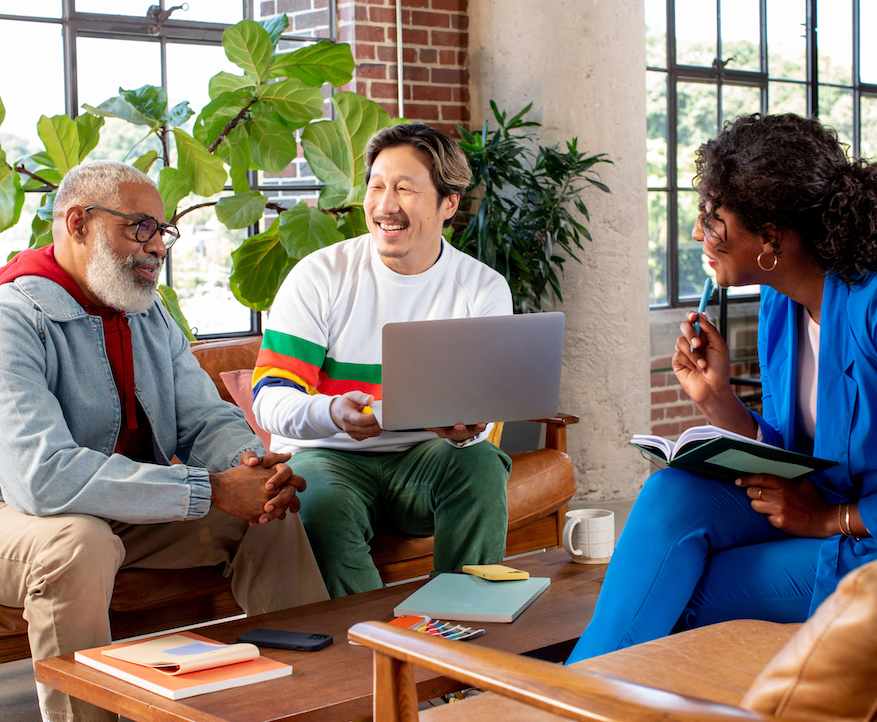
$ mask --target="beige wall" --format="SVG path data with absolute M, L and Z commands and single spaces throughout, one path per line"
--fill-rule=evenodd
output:
M 582 252 L 583 263 L 567 262 L 563 285 L 566 334 L 560 410 L 579 415 L 582 421 L 569 429 L 569 446 L 579 486 L 578 498 L 590 501 L 634 498 L 648 472 L 647 464 L 626 443 L 633 433 L 647 433 L 650 419 L 647 210 L 646 206 L 644 0 L 469 0 L 470 83 L 472 127 L 491 117 L 490 99 L 512 114 L 533 101 L 530 119 L 542 122 L 543 143 L 564 141 L 578 135 L 580 150 L 607 153 L 616 165 L 600 167 L 601 178 L 613 191 L 610 196 L 592 189 L 585 198 L 592 218 L 588 226 L 594 239 Z

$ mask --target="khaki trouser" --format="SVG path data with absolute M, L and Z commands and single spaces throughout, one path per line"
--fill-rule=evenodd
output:
M 83 515 L 27 516 L 0 501 L 0 605 L 24 608 L 32 656 L 35 660 L 111 643 L 108 611 L 116 573 L 121 568 L 181 569 L 227 563 L 234 597 L 249 616 L 327 599 L 328 596 L 298 514 L 289 514 L 285 520 L 249 527 L 247 521 L 213 509 L 203 519 L 148 525 L 131 525 Z M 52 722 L 103 722 L 118 716 L 46 687 L 37 685 L 43 719 Z

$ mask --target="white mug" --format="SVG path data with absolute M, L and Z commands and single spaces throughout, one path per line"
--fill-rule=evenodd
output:
M 614 511 L 599 509 L 579 509 L 566 512 L 566 522 L 562 532 L 563 547 L 576 563 L 589 564 L 608 563 L 614 550 L 615 536 Z

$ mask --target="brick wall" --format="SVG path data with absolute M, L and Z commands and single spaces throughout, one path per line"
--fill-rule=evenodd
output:
M 675 439 L 681 432 L 690 427 L 707 423 L 706 418 L 698 412 L 696 407 L 678 383 L 671 367 L 671 356 L 651 358 L 651 433 L 668 438 Z M 756 411 L 761 412 L 760 388 L 747 385 L 734 385 L 734 391 L 747 407 Z M 759 378 L 758 360 L 744 360 L 732 364 L 731 371 L 732 377 Z M 755 355 L 755 349 L 736 349 L 735 358 L 750 358 Z
M 468 28 L 468 0 L 403 0 L 401 17 L 403 44 L 404 117 L 416 122 L 424 122 L 453 134 L 456 124 L 467 125 L 469 121 Z M 350 43 L 357 63 L 354 80 L 345 89 L 353 90 L 379 103 L 394 117 L 398 115 L 396 24 L 395 0 L 338 0 L 338 41 Z

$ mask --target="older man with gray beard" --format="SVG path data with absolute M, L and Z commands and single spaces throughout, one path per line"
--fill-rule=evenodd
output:
M 73 168 L 60 184 L 54 204 L 53 245 L 20 253 L 0 271 L 0 416 L 5 420 L 0 440 L 0 527 L 0 605 L 24 608 L 32 656 L 37 659 L 111 643 L 108 610 L 116 572 L 123 567 L 182 568 L 228 564 L 235 598 L 250 615 L 328 598 L 298 515 L 298 494 L 305 484 L 286 464 L 289 454 L 267 454 L 237 408 L 221 400 L 212 382 L 190 352 L 187 341 L 154 294 L 166 252 L 180 234 L 165 220 L 162 200 L 150 178 L 123 163 L 99 161 Z M 43 719 L 53 721 L 116 719 L 109 713 L 42 686 L 38 690 Z

